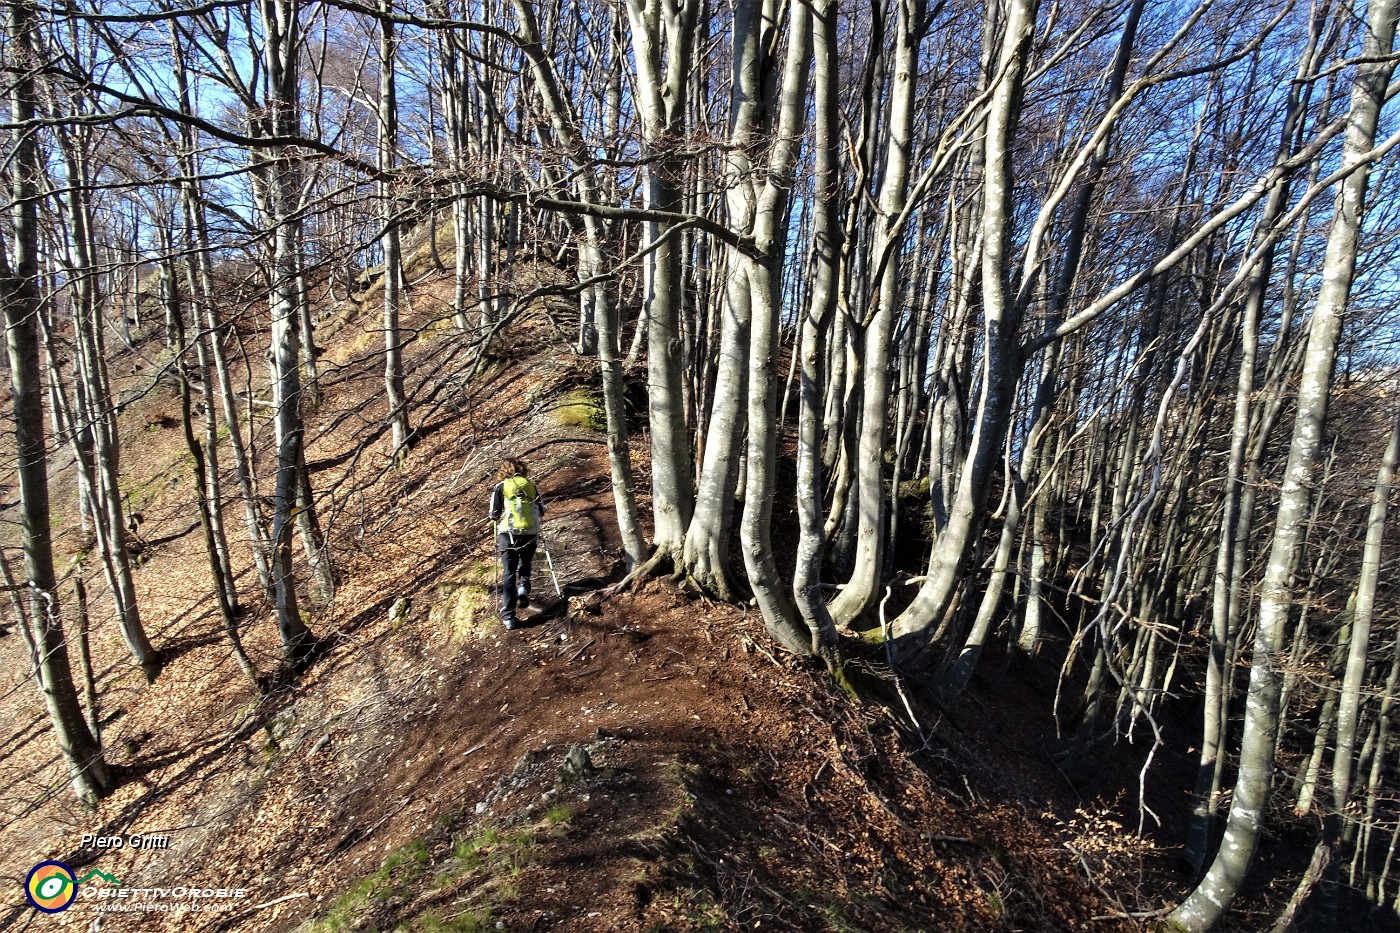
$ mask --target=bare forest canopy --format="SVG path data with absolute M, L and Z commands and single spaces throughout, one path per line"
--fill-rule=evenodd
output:
M 844 634 L 875 628 L 906 688 L 952 703 L 991 654 L 1060 669 L 1053 721 L 1067 763 L 1088 763 L 1105 743 L 1132 743 L 1147 781 L 1165 744 L 1193 758 L 1190 825 L 1162 827 L 1199 883 L 1167 919 L 1180 930 L 1209 930 L 1226 913 L 1273 820 L 1314 815 L 1312 868 L 1278 881 L 1294 891 L 1280 925 L 1305 903 L 1393 916 L 1399 897 L 1400 787 L 1393 705 L 1400 679 L 1400 618 L 1391 501 L 1400 441 L 1400 233 L 1394 33 L 1400 0 L 1205 0 L 1182 2 L 615 0 L 78 2 L 60 5 L 13 0 L 5 5 L 4 306 L 17 450 L 9 515 L 22 530 L 5 572 L 78 796 L 95 802 L 116 782 L 82 706 L 78 658 L 57 613 L 59 580 L 47 496 L 49 462 L 76 457 L 85 529 L 133 660 L 154 680 L 165 659 L 145 633 L 131 580 L 132 509 L 123 490 L 110 352 L 160 333 L 164 377 L 180 390 L 211 583 L 229 641 L 255 683 L 270 677 L 238 648 L 245 604 L 266 602 L 291 669 L 315 660 L 314 605 L 333 590 L 326 497 L 306 459 L 306 424 L 334 367 L 317 357 L 316 334 L 339 304 L 373 301 L 384 387 L 369 432 L 402 461 L 458 383 L 490 366 L 512 321 L 544 309 L 601 396 L 619 534 L 632 575 L 665 574 L 716 599 L 754 602 L 781 648 L 842 670 Z M 404 325 L 425 259 L 454 282 L 447 314 Z M 432 373 L 405 371 L 405 349 L 429 332 L 450 337 L 453 352 Z M 256 400 L 240 348 L 250 338 L 267 361 L 267 389 Z M 273 430 L 248 430 L 256 404 Z M 640 439 L 651 475 L 633 474 Z M 257 573 L 234 582 L 246 551 Z

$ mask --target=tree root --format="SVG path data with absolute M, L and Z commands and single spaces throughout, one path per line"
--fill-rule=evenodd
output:
M 673 551 L 667 547 L 657 547 L 649 559 L 635 566 L 622 580 L 600 591 L 603 599 L 611 598 L 624 592 L 636 592 L 648 580 L 665 572 L 662 568 L 673 570 L 676 564 Z

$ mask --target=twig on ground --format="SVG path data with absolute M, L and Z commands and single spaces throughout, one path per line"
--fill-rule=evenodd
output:
M 1170 913 L 1171 907 L 1154 911 L 1138 912 L 1130 911 L 1099 883 L 1083 854 L 1073 846 L 1066 844 L 1065 848 L 1077 857 L 1091 886 L 1109 903 L 1117 909 L 1117 913 L 1092 917 L 1094 921 L 1113 920 L 1127 920 L 1134 921 L 1162 916 Z
M 263 909 L 286 901 L 308 897 L 310 896 L 309 892 L 300 892 L 287 895 L 255 905 L 247 909 L 244 914 Z
M 595 638 L 590 638 L 587 642 L 572 652 L 566 660 L 571 663 L 584 653 L 584 652 L 595 643 Z
M 886 653 L 887 662 L 896 687 L 897 692 L 914 727 L 922 742 L 928 744 L 929 738 L 913 710 L 909 699 L 904 689 L 902 679 L 899 674 L 894 661 L 889 634 L 889 626 L 887 620 L 885 608 L 888 600 L 892 594 L 892 587 L 887 586 L 885 595 L 879 606 L 879 614 L 882 637 Z

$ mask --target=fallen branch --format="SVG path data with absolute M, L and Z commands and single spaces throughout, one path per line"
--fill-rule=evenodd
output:
M 595 643 L 595 639 L 590 637 L 589 641 L 571 653 L 566 660 L 571 663 L 577 659 L 585 651 Z
M 911 703 L 904 689 L 902 679 L 895 663 L 891 646 L 889 627 L 886 615 L 886 604 L 892 593 L 892 588 L 887 586 L 885 595 L 879 606 L 879 614 L 882 637 L 886 653 L 887 663 L 894 681 L 897 692 L 914 727 L 922 742 L 928 745 L 929 738 L 919 720 L 913 711 Z

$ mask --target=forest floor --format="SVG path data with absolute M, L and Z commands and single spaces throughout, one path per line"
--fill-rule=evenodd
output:
M 1074 786 L 1050 759 L 1053 670 L 978 679 L 955 708 L 903 707 L 874 647 L 847 644 L 862 697 L 845 695 L 823 671 L 778 654 L 755 611 L 695 598 L 660 580 L 604 601 L 583 598 L 621 576 L 612 495 L 585 364 L 570 356 L 538 313 L 510 330 L 478 380 L 464 381 L 462 349 L 425 318 L 447 283 L 415 294 L 423 326 L 409 356 L 421 439 L 397 469 L 387 455 L 373 311 L 348 305 L 320 334 L 323 398 L 308 415 L 309 457 L 340 584 L 333 601 L 309 614 L 325 649 L 305 673 L 261 698 L 231 658 L 210 592 L 173 391 L 153 378 L 163 351 L 147 344 L 112 366 L 127 376 L 122 420 L 127 492 L 143 516 L 137 586 L 145 622 L 168 667 L 148 687 L 117 637 L 100 578 L 89 571 L 104 745 L 125 783 L 92 814 L 74 804 L 19 637 L 0 637 L 0 772 L 3 776 L 0 928 L 163 931 L 508 930 L 1132 930 L 1183 891 L 1167 850 L 1138 830 L 1137 780 L 1148 746 L 1106 748 Z M 494 554 L 484 517 L 495 459 L 509 451 L 527 458 L 549 503 L 546 539 L 564 595 L 526 613 L 523 629 L 507 633 L 494 616 Z M 84 879 L 71 909 L 45 916 L 24 905 L 23 881 L 34 864 L 60 859 Z M 1183 762 L 1159 751 L 1148 800 L 1167 822 L 1184 813 Z M 70 553 L 78 536 L 72 470 L 65 453 L 53 465 L 59 548 Z M 278 669 L 276 629 L 267 610 L 251 610 L 243 628 L 249 651 L 266 674 Z M 554 596 L 543 553 L 534 572 L 536 598 Z M 645 505 L 645 446 L 632 450 Z M 255 575 L 243 568 L 242 598 L 255 604 Z M 243 540 L 237 508 L 227 508 L 230 536 Z

